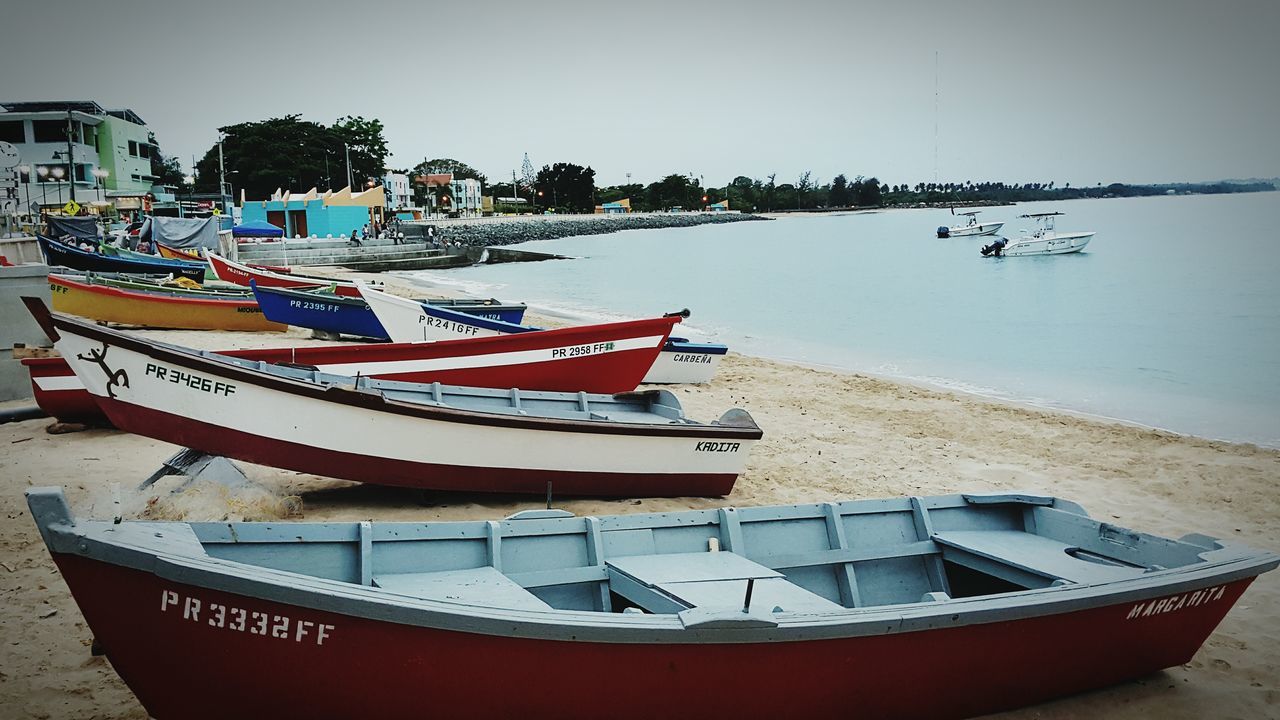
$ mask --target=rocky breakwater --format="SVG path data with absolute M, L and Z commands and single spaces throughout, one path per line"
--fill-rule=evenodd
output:
M 428 227 L 433 228 L 434 240 L 474 247 L 501 246 L 537 240 L 546 240 L 574 236 L 612 233 L 623 230 L 668 228 L 743 221 L 769 220 L 756 215 L 736 213 L 636 213 L 621 215 L 600 215 L 524 216 L 424 221 L 404 223 L 402 228 L 408 238 L 427 237 Z

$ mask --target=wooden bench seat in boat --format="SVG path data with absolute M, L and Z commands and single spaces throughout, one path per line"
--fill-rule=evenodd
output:
M 943 559 L 1028 587 L 1045 587 L 1057 579 L 1078 584 L 1106 582 L 1141 576 L 1146 569 L 1103 558 L 1057 540 L 1028 532 L 1009 530 L 951 531 L 933 533 L 932 539 L 943 547 Z
M 509 609 L 528 610 L 551 610 L 550 606 L 491 566 L 470 569 L 447 571 L 374 575 L 373 585 L 395 593 L 424 599 Z
M 611 590 L 651 613 L 678 613 L 691 608 L 743 608 L 748 580 L 754 580 L 751 607 L 769 611 L 776 607 L 788 612 L 822 612 L 844 610 L 841 606 L 790 582 L 781 573 L 728 551 L 616 557 L 606 561 Z

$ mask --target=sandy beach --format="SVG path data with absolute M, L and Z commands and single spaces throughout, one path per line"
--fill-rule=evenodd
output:
M 1213 441 L 998 402 L 856 375 L 730 354 L 711 385 L 675 388 L 690 417 L 710 421 L 732 405 L 749 410 L 766 433 L 730 497 L 558 502 L 557 506 L 581 515 L 1009 490 L 1055 495 L 1079 502 L 1097 518 L 1173 538 L 1197 531 L 1280 553 L 1280 451 Z M 91 635 L 32 523 L 22 492 L 34 485 L 64 485 L 76 514 L 103 518 L 113 512 L 113 488 L 117 488 L 126 516 L 171 519 L 431 520 L 496 518 L 541 504 L 541 499 L 432 494 L 344 482 L 243 464 L 257 485 L 234 493 L 221 486 L 197 485 L 175 495 L 180 478 L 167 478 L 143 493 L 133 489 L 177 448 L 164 443 L 103 428 L 57 435 L 45 432 L 52 420 L 40 419 L 0 426 L 0 715 L 11 718 L 143 718 L 147 715 L 104 658 L 90 656 Z M 1191 663 L 1126 684 L 1000 715 L 1006 718 L 1280 718 L 1280 572 L 1272 572 L 1254 583 Z M 313 342 L 297 329 L 287 334 L 153 333 L 166 339 L 205 348 Z M 532 322 L 556 324 L 553 318 L 529 317 Z

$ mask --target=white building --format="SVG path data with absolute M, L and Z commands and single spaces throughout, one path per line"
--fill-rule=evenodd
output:
M 382 178 L 382 184 L 385 189 L 387 206 L 388 210 L 407 210 L 414 207 L 409 178 L 407 175 L 398 173 L 387 173 Z
M 450 184 L 452 200 L 451 210 L 464 216 L 480 215 L 482 210 L 482 193 L 483 187 L 477 179 L 454 179 Z

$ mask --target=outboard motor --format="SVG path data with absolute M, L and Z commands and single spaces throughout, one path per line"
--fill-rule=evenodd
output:
M 949 228 L 945 226 L 939 226 L 937 229 L 937 238 L 949 238 Z
M 997 238 L 991 243 L 981 248 L 981 255 L 985 257 L 987 256 L 1002 257 L 1002 252 L 1008 241 L 1003 238 Z

